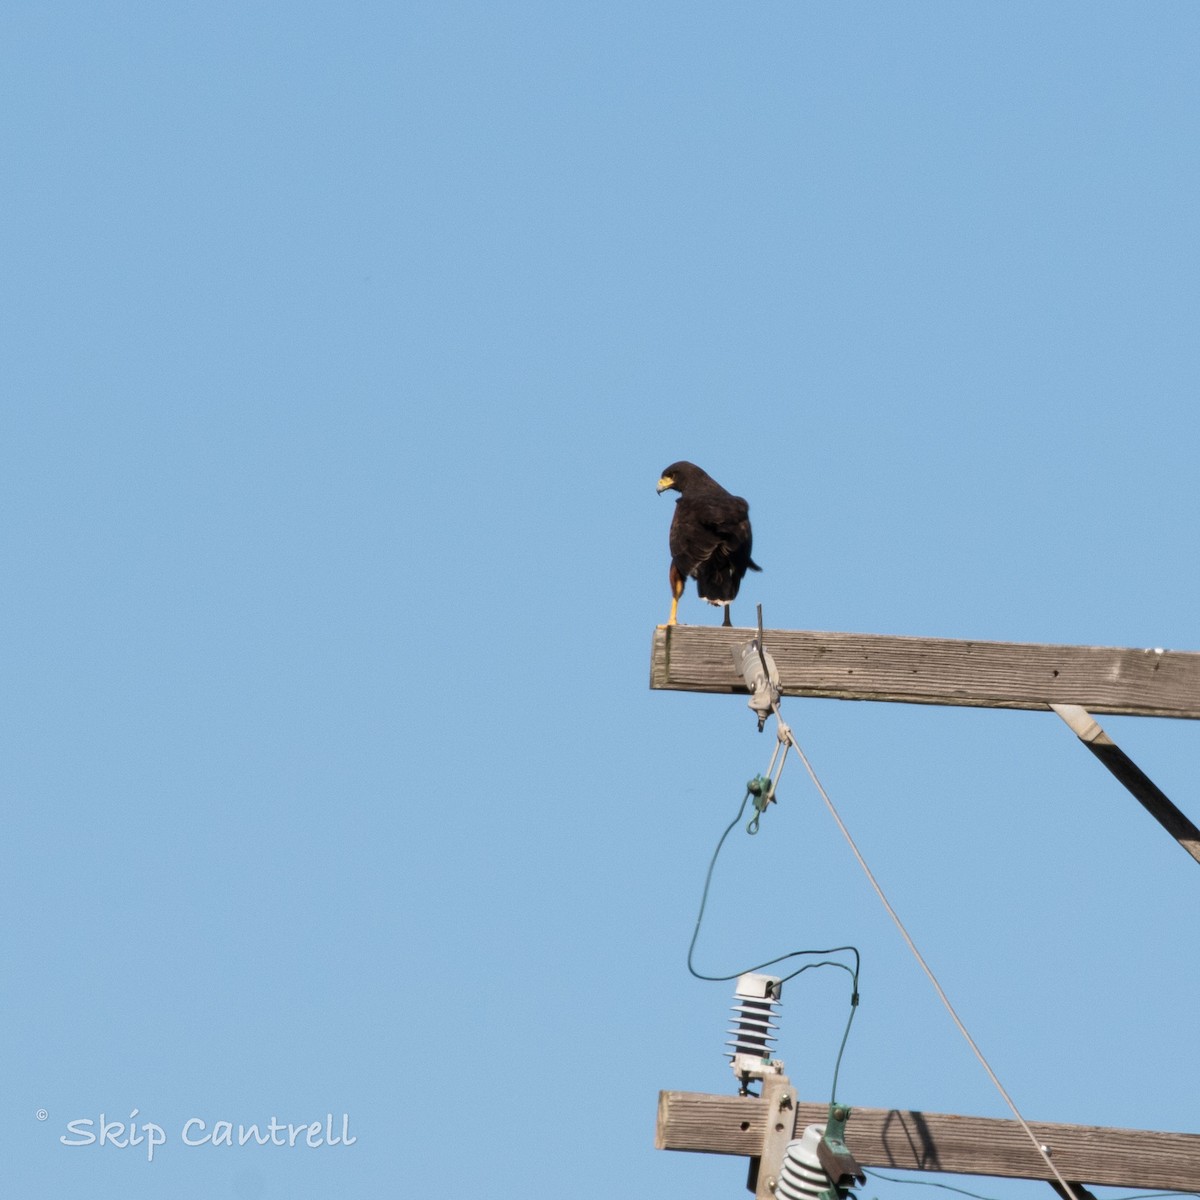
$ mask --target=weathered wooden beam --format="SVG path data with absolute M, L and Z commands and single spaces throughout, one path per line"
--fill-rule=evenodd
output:
M 1050 1180 L 1053 1176 L 1025 1133 L 1016 1121 L 904 1110 L 854 1107 L 845 1131 L 845 1144 L 863 1167 Z M 1064 1124 L 1031 1123 L 1031 1128 L 1065 1178 L 1091 1185 L 1186 1191 L 1200 1190 L 1200 1135 Z M 754 1156 L 763 1144 L 767 1106 L 758 1098 L 666 1091 L 660 1092 L 656 1144 L 659 1149 Z M 797 1104 L 794 1131 L 797 1137 L 808 1124 L 826 1122 L 828 1105 L 802 1102 Z
M 1046 711 L 1051 704 L 1074 704 L 1096 713 L 1200 719 L 1200 652 L 995 642 L 773 629 L 764 631 L 764 645 L 779 667 L 783 695 Z M 654 630 L 650 688 L 719 693 L 744 693 L 747 688 L 733 664 L 731 649 L 745 644 L 757 631 L 747 629 L 675 625 Z

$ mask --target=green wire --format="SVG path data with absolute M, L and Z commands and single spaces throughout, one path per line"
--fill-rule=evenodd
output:
M 737 975 L 718 977 L 703 975 L 696 971 L 693 965 L 694 952 L 706 907 L 713 873 L 719 855 L 725 841 L 734 827 L 740 820 L 750 796 L 748 789 L 735 816 L 723 832 L 711 857 L 706 875 L 698 914 L 688 953 L 687 963 L 689 971 L 693 976 L 704 981 L 723 982 L 735 978 Z
M 830 1101 L 831 1109 L 836 1103 L 837 1085 L 842 1059 L 849 1035 L 851 1026 L 857 1009 L 858 994 L 856 981 L 850 1012 L 841 1041 L 835 1063 Z
M 729 975 L 715 976 L 701 973 L 694 967 L 694 954 L 708 900 L 714 870 L 721 851 L 728 836 L 741 819 L 751 796 L 748 788 L 733 819 L 721 834 L 708 865 L 698 913 L 687 956 L 687 968 L 694 978 L 710 982 L 726 982 L 737 979 L 740 975 L 761 970 L 792 958 L 826 955 L 844 952 L 852 952 L 855 964 L 853 968 L 844 963 L 830 959 L 805 964 L 781 978 L 780 983 L 787 982 L 808 970 L 819 967 L 836 967 L 848 972 L 852 981 L 851 1008 L 836 1058 L 831 1095 L 831 1104 L 836 1103 L 837 1083 L 843 1056 L 859 1000 L 858 987 L 861 957 L 856 947 L 850 945 L 818 950 L 796 950 Z

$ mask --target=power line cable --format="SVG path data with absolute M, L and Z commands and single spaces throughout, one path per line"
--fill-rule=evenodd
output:
M 931 1187 L 969 1197 L 973 1200 L 996 1200 L 996 1198 L 985 1195 L 944 1183 L 922 1179 L 908 1179 L 888 1175 L 873 1169 L 864 1169 L 869 1178 L 882 1180 L 891 1183 Z
M 972 1200 L 996 1200 L 996 1197 L 973 1192 L 963 1188 L 923 1178 L 912 1178 L 896 1177 L 871 1168 L 864 1170 L 869 1178 L 882 1180 L 890 1183 L 923 1187 L 936 1188 L 972 1198 Z M 1136 1193 L 1115 1198 L 1113 1200 L 1164 1200 L 1164 1198 L 1177 1198 L 1181 1200 L 1190 1197 L 1194 1200 L 1200 1200 L 1196 1193 L 1161 1191 L 1155 1192 Z

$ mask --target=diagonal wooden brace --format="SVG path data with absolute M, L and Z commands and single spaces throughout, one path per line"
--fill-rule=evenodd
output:
M 1181 845 L 1195 859 L 1200 863 L 1200 830 L 1145 774 L 1115 743 L 1084 707 L 1078 705 L 1053 703 L 1050 707 L 1104 765 Z

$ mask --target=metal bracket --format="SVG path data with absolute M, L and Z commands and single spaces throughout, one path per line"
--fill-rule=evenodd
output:
M 779 673 L 773 659 L 763 648 L 759 639 L 755 638 L 741 645 L 730 648 L 735 669 L 741 674 L 751 695 L 746 703 L 757 716 L 760 733 L 774 706 L 780 698 Z
M 778 1074 L 764 1078 L 761 1099 L 767 1107 L 763 1141 L 759 1155 L 751 1159 L 747 1187 L 754 1192 L 756 1200 L 775 1200 L 775 1189 L 788 1143 L 793 1139 L 796 1116 L 795 1093 L 786 1074 Z
M 866 1175 L 845 1144 L 845 1125 L 852 1111 L 848 1106 L 831 1104 L 824 1134 L 816 1150 L 821 1164 L 838 1196 L 843 1194 L 845 1190 L 856 1185 L 861 1186 L 866 1184 Z

